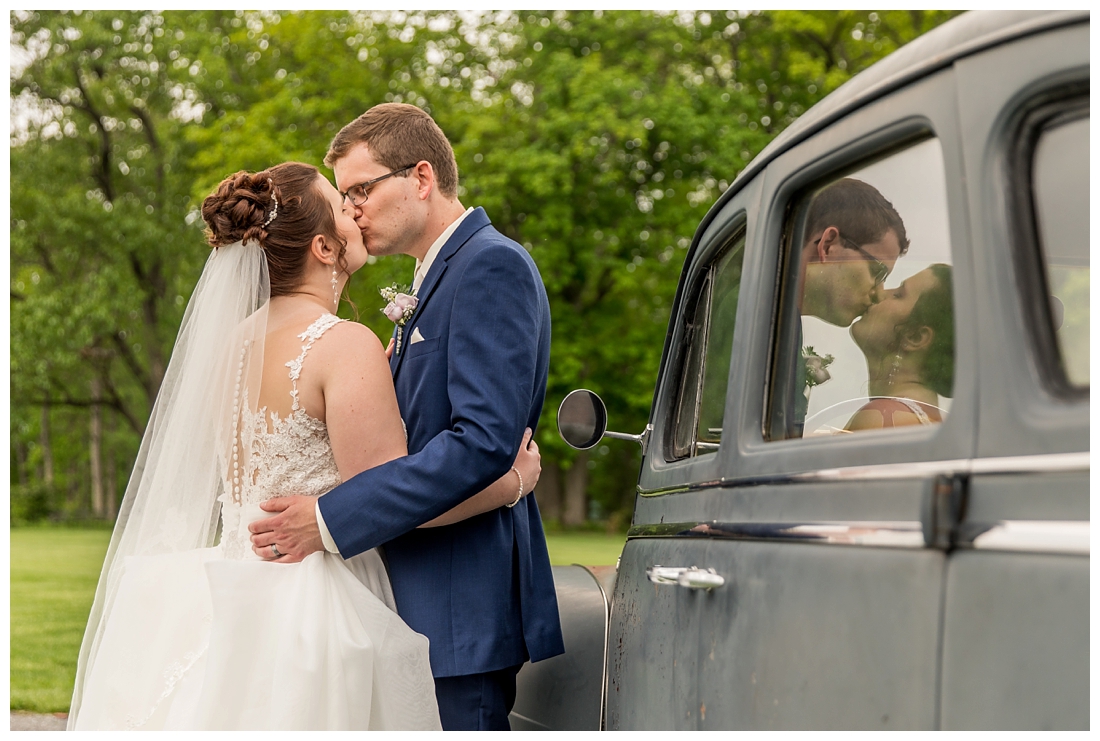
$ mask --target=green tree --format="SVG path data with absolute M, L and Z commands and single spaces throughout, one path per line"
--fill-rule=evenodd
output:
M 49 500 L 45 509 L 110 516 L 111 497 L 95 499 L 96 479 L 123 481 L 161 379 L 182 312 L 206 256 L 197 206 L 221 179 L 239 169 L 256 170 L 290 158 L 319 165 L 337 128 L 380 101 L 410 102 L 430 111 L 456 146 L 463 203 L 484 206 L 498 228 L 527 247 L 541 268 L 551 302 L 554 326 L 550 385 L 539 434 L 545 469 L 539 497 L 551 518 L 575 523 L 591 515 L 619 522 L 632 509 L 638 449 L 616 442 L 579 457 L 556 438 L 555 407 L 569 389 L 587 385 L 605 396 L 614 429 L 638 432 L 646 422 L 678 275 L 696 225 L 711 203 L 778 132 L 847 78 L 954 14 L 942 11 L 516 12 L 170 11 L 18 11 L 11 13 L 13 126 L 11 153 L 11 301 L 12 481 L 25 502 Z M 378 311 L 378 286 L 411 278 L 412 260 L 392 257 L 367 267 L 349 289 L 365 323 L 385 337 L 392 327 Z
M 648 417 L 672 297 L 695 226 L 713 201 L 768 142 L 804 110 L 860 70 L 948 17 L 951 13 L 841 12 L 707 13 L 559 12 L 520 13 L 492 26 L 489 47 L 500 52 L 502 72 L 479 105 L 448 110 L 440 117 L 446 131 L 459 133 L 455 143 L 460 162 L 471 163 L 464 180 L 471 201 L 485 206 L 499 228 L 529 248 L 540 267 L 552 303 L 554 333 L 551 375 L 539 438 L 546 472 L 540 498 L 550 515 L 574 525 L 590 514 L 586 493 L 593 493 L 596 513 L 623 522 L 631 509 L 640 451 L 618 444 L 602 445 L 591 455 L 572 453 L 557 437 L 554 422 L 557 404 L 571 388 L 594 387 L 605 399 L 614 430 L 640 432 Z M 458 116 L 469 122 L 445 125 Z M 558 505 L 555 487 L 565 494 Z
M 188 220 L 190 178 L 181 162 L 179 130 L 187 124 L 185 88 L 169 63 L 173 40 L 159 13 L 97 12 L 77 13 L 17 12 L 11 16 L 12 40 L 28 58 L 11 82 L 13 106 L 32 122 L 16 131 L 11 152 L 11 216 L 13 417 L 33 414 L 34 408 L 83 410 L 85 424 L 51 426 L 64 438 L 84 438 L 84 451 L 99 451 L 90 469 L 99 475 L 90 491 L 102 490 L 104 430 L 113 429 L 115 417 L 130 430 L 130 438 L 122 443 L 132 455 L 164 372 L 185 301 L 197 277 L 203 255 L 193 248 L 198 232 Z M 94 501 L 97 516 L 109 515 L 110 502 Z M 93 422 L 102 412 L 113 416 L 104 427 Z

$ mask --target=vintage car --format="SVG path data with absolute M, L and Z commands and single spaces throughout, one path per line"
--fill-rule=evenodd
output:
M 520 671 L 513 729 L 1085 729 L 1089 727 L 1089 18 L 1088 12 L 974 12 L 953 19 L 857 76 L 798 119 L 761 153 L 711 208 L 694 236 L 677 291 L 648 426 L 636 439 L 644 450 L 631 529 L 616 567 L 554 567 L 567 653 Z M 842 180 L 859 180 L 881 194 L 905 225 L 906 254 L 848 239 L 846 257 L 870 271 L 880 293 L 854 322 L 809 309 L 811 275 L 818 278 L 810 210 L 818 195 Z M 581 389 L 562 402 L 557 424 L 575 447 L 591 447 L 606 434 L 606 411 L 596 395 Z M 919 345 L 932 334 L 940 338 L 939 382 L 911 373 L 908 401 L 897 378 L 932 363 Z M 939 316 L 908 332 L 921 300 Z M 896 308 L 877 341 L 871 318 Z

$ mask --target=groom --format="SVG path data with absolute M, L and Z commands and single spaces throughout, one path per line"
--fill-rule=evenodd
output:
M 843 178 L 822 189 L 812 200 L 806 219 L 805 238 L 800 255 L 800 290 L 798 307 L 801 317 L 813 316 L 837 327 L 848 327 L 881 299 L 884 282 L 893 270 L 898 259 L 907 252 L 909 243 L 902 218 L 892 204 L 873 186 L 855 178 Z M 796 346 L 803 359 L 795 364 L 795 379 L 788 393 L 787 409 L 791 410 L 788 435 L 802 438 L 809 404 L 808 364 L 810 347 L 804 347 L 803 326 L 798 324 Z M 825 371 L 824 381 L 830 377 Z
M 548 658 L 564 652 L 554 586 L 538 508 L 534 496 L 444 528 L 414 529 L 472 496 L 508 472 L 527 426 L 535 429 L 544 400 L 550 350 L 550 311 L 536 263 L 520 245 L 496 232 L 482 208 L 464 209 L 457 197 L 457 167 L 449 141 L 427 113 L 409 104 L 381 104 L 369 110 L 337 133 L 325 158 L 373 256 L 407 254 L 417 258 L 413 284 L 419 304 L 403 327 L 391 363 L 398 402 L 407 427 L 409 455 L 361 473 L 318 499 L 291 497 L 273 500 L 265 509 L 283 513 L 253 524 L 253 532 L 273 531 L 283 551 L 298 559 L 324 547 L 346 558 L 383 544 L 399 614 L 414 630 L 427 636 L 442 724 L 448 730 L 508 729 L 508 715 L 515 700 L 517 671 L 524 662 Z

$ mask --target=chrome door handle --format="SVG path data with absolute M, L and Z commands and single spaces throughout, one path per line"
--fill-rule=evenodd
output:
M 695 567 L 667 567 L 655 565 L 645 570 L 648 580 L 656 584 L 672 584 L 691 589 L 703 589 L 710 590 L 725 585 L 725 579 L 712 568 L 702 569 Z

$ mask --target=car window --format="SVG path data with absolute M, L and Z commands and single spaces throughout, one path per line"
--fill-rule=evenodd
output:
M 941 423 L 948 415 L 953 394 L 955 357 L 952 265 L 945 180 L 941 147 L 937 139 L 928 139 L 821 183 L 795 200 L 788 223 L 780 324 L 773 355 L 768 434 L 770 440 L 809 437 L 878 433 L 888 430 Z
M 1066 379 L 1075 387 L 1089 386 L 1089 298 L 1090 292 L 1089 261 L 1089 117 L 1086 109 L 1050 122 L 1040 134 L 1033 153 L 1032 190 L 1041 251 L 1045 266 L 1054 331 Z
M 669 458 L 676 459 L 716 452 L 721 442 L 723 419 L 744 253 L 745 238 L 743 228 L 729 240 L 702 273 L 700 286 L 690 310 L 685 312 L 686 321 L 684 335 L 685 349 L 674 423 L 669 444 Z

